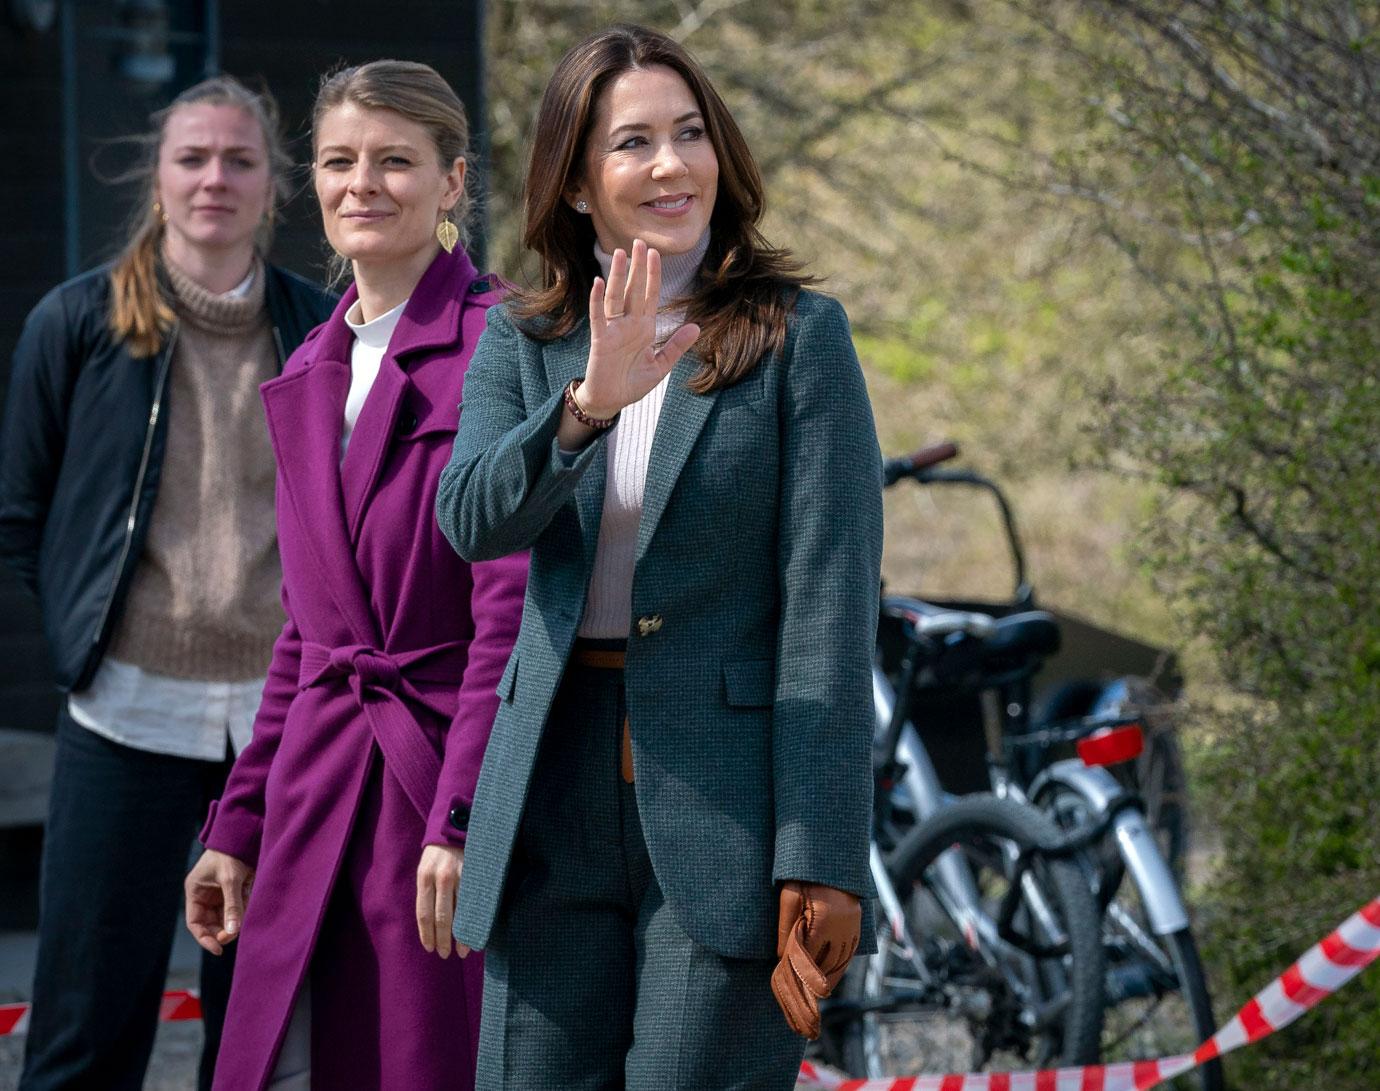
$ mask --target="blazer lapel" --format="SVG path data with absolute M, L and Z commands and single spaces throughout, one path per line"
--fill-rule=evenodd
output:
M 321 572 L 329 574 L 323 581 L 356 640 L 368 644 L 377 644 L 376 628 L 347 533 L 340 486 L 339 457 L 343 411 L 351 377 L 347 363 L 323 356 L 314 363 L 264 383 L 261 392 L 280 477 L 298 519 L 297 533 L 315 557 Z M 330 351 L 331 330 L 323 334 L 323 351 Z
M 640 561 L 649 544 L 679 476 L 718 396 L 718 390 L 703 395 L 692 392 L 687 384 L 700 368 L 700 362 L 690 353 L 685 353 L 673 368 L 654 436 L 650 453 L 634 561 Z

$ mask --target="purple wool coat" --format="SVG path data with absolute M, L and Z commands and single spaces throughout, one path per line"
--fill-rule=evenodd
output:
M 415 920 L 416 868 L 425 843 L 460 844 L 497 704 L 496 687 L 518 632 L 527 570 L 526 554 L 470 565 L 458 557 L 434 524 L 437 478 L 451 453 L 465 368 L 496 295 L 460 250 L 438 256 L 413 291 L 352 434 L 343 465 L 339 455 L 352 337 L 343 316 L 358 295 L 353 287 L 262 392 L 278 467 L 277 514 L 287 623 L 278 639 L 255 729 L 202 833 L 203 843 L 256 867 L 216 1073 L 217 1090 L 263 1089 L 274 1068 L 300 986 L 310 978 L 313 1087 L 390 1089 L 473 1088 L 483 970 L 479 955 L 443 960 L 420 947 Z

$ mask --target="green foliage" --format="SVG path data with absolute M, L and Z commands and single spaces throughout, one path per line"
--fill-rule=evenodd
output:
M 1151 522 L 1144 558 L 1212 651 L 1222 674 L 1247 700 L 1204 716 L 1210 738 L 1201 769 L 1224 841 L 1220 870 L 1207 892 L 1213 929 L 1206 948 L 1223 1002 L 1243 1000 L 1304 947 L 1380 889 L 1380 552 L 1375 538 L 1380 501 L 1380 260 L 1373 165 L 1380 150 L 1380 123 L 1367 102 L 1380 62 L 1374 48 L 1377 6 L 1333 3 L 1257 5 L 1233 0 L 1128 0 L 1025 8 L 1055 38 L 1088 61 L 1082 92 L 1115 110 L 1114 137 L 1072 162 L 1117 204 L 1103 226 L 1173 307 L 1164 329 L 1163 377 L 1146 390 L 1117 391 L 1101 447 L 1108 458 L 1155 475 L 1168 489 Z M 1380 979 L 1372 974 L 1310 1019 L 1232 1060 L 1229 1067 L 1243 1087 L 1371 1089 L 1380 1048 Z M 1177 230 L 1187 249 L 1146 262 L 1146 246 L 1164 229 Z
M 639 4 L 501 0 L 489 5 L 493 265 L 522 280 L 518 194 L 525 143 L 542 85 L 561 52 L 586 32 L 616 18 L 633 18 L 673 32 L 707 65 L 758 155 L 769 194 L 768 236 L 800 253 L 848 305 L 884 445 L 890 453 L 948 437 L 965 443 L 969 461 L 1012 487 L 1037 582 L 1045 599 L 1153 641 L 1172 631 L 1148 582 L 1174 598 L 1182 630 L 1195 636 L 1198 662 L 1233 688 L 1199 715 L 1186 744 L 1222 842 L 1221 867 L 1205 888 L 1206 953 L 1223 1015 L 1380 887 L 1380 443 L 1380 118 L 1371 88 L 1380 85 L 1380 4 L 1365 0 L 1017 0 L 979 6 L 963 0 L 792 0 L 761 6 L 722 0 L 645 0 Z M 1227 1062 L 1235 1086 L 1370 1089 L 1380 1045 L 1380 970 L 1373 971 L 1306 1020 Z M 951 580 L 977 574 L 976 595 L 998 597 L 1006 588 L 999 532 L 976 511 L 914 490 L 888 494 L 887 578 L 906 590 L 958 592 Z M 1125 476 L 1092 472 L 1087 453 Z

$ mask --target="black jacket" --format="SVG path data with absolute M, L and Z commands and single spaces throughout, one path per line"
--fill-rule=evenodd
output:
M 109 330 L 110 277 L 107 265 L 62 284 L 45 295 L 28 316 L 14 353 L 0 439 L 0 556 L 38 598 L 58 683 L 66 691 L 88 685 L 106 649 L 143 549 L 158 487 L 166 441 L 168 377 L 176 327 L 155 357 L 134 357 Z M 281 368 L 289 352 L 332 312 L 333 300 L 323 290 L 284 270 L 266 265 L 266 300 Z

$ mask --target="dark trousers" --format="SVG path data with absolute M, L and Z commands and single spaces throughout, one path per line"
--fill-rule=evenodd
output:
M 55 767 L 42 858 L 38 955 L 21 1091 L 139 1091 L 153 1043 L 174 931 L 179 924 L 183 882 L 194 840 L 209 803 L 222 790 L 230 761 L 209 762 L 150 753 L 114 743 L 76 724 L 64 710 L 59 716 Z M 198 1086 L 209 1089 L 233 963 L 233 944 L 225 957 L 202 955 L 201 992 L 206 1027 Z
M 641 831 L 634 789 L 620 777 L 620 749 L 624 711 L 620 670 L 573 667 L 565 679 L 544 733 L 498 923 L 487 951 L 477 1086 L 488 1091 L 556 1088 L 601 1091 L 791 1090 L 798 1072 L 805 1041 L 791 1033 L 769 989 L 774 960 L 727 959 L 697 944 L 687 935 L 655 879 Z

